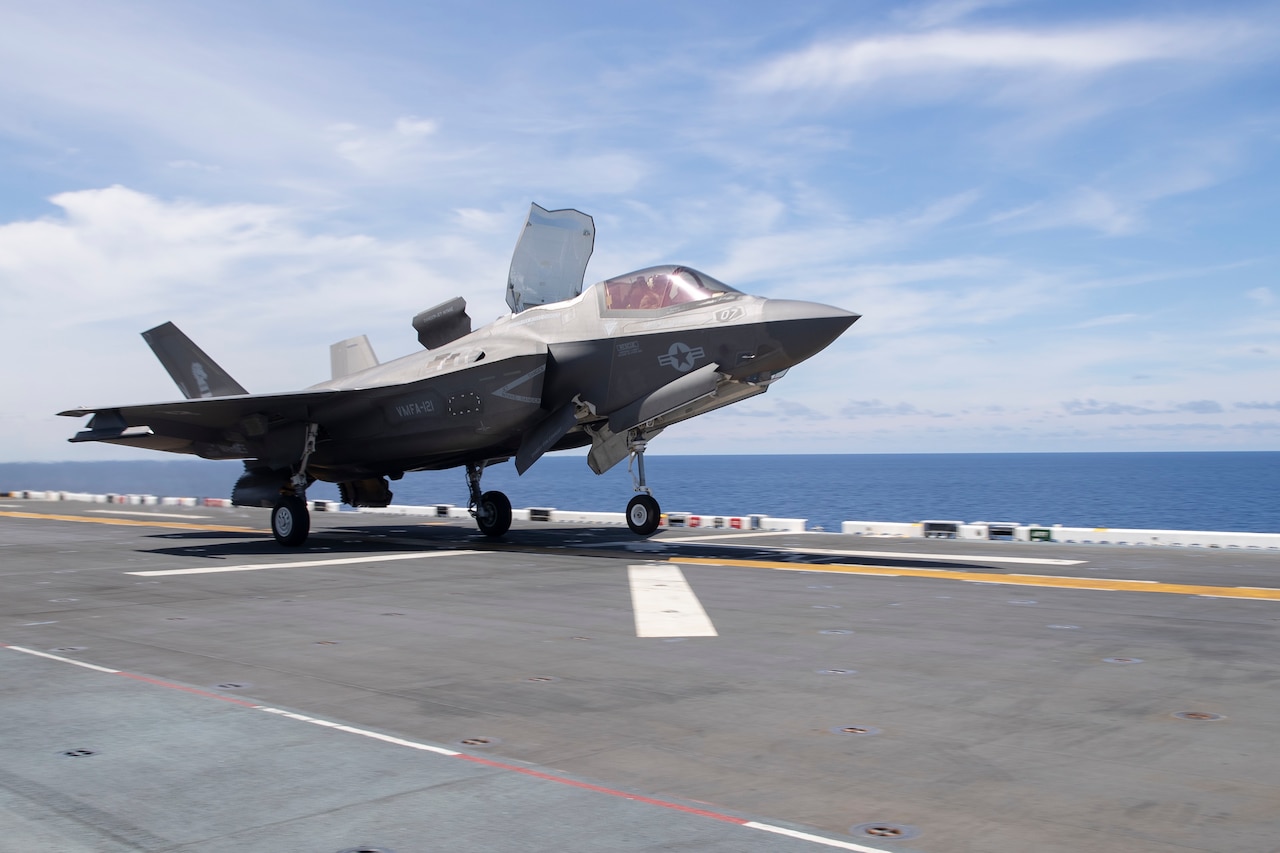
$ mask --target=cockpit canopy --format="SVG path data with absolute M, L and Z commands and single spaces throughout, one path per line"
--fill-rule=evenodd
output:
M 640 270 L 602 282 L 607 310 L 654 310 L 687 303 L 698 302 L 741 292 L 689 267 L 665 265 Z

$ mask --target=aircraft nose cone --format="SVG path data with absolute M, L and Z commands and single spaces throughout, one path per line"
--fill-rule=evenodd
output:
M 763 316 L 769 336 L 779 344 L 791 364 L 799 363 L 825 348 L 859 319 L 860 315 L 832 306 L 804 301 L 771 299 L 763 305 Z

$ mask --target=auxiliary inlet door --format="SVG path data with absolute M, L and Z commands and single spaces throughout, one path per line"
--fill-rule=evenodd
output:
M 531 205 L 525 227 L 519 239 L 512 258 L 507 289 L 507 302 L 513 312 L 517 313 L 531 306 L 562 301 L 581 294 L 585 269 L 593 250 L 595 229 L 591 216 L 572 209 L 547 211 L 535 203 Z

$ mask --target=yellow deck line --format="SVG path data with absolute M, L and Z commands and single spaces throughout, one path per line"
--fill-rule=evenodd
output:
M 139 526 L 189 530 L 203 530 L 221 532 L 252 533 L 266 533 L 270 531 L 253 528 L 163 521 L 151 521 L 134 519 L 104 518 L 69 515 L 0 511 L 0 517 L 48 520 L 103 524 L 119 526 Z
M 1044 575 L 1021 575 L 842 564 L 818 564 L 709 558 L 671 557 L 670 562 L 684 564 L 713 565 L 793 571 L 840 573 L 880 576 L 920 577 L 959 581 L 1040 587 L 1113 591 L 1126 591 L 1280 601 L 1280 588 L 1232 587 L 1165 583 L 1139 580 L 1131 581 L 1115 579 L 1068 577 Z

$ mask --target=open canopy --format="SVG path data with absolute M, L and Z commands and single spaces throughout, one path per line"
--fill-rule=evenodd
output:
M 536 204 L 531 205 L 529 214 L 513 255 L 508 279 L 507 302 L 512 311 L 517 313 L 531 306 L 562 301 L 581 294 L 585 269 L 593 250 L 595 230 L 592 217 L 573 209 L 548 211 Z

